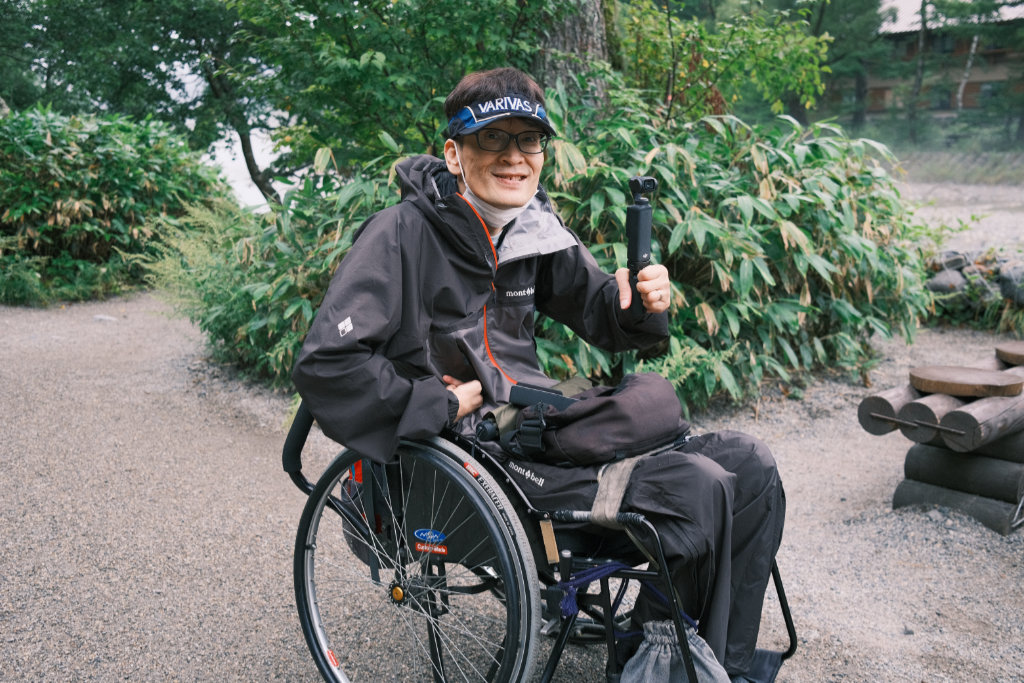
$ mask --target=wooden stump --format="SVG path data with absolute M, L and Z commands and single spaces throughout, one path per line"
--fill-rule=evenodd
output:
M 919 444 L 910 448 L 906 457 L 904 469 L 906 478 L 962 492 L 1015 504 L 1024 496 L 1024 464 L 973 454 L 963 454 L 940 448 Z
M 941 436 L 947 447 L 958 452 L 969 452 L 977 450 L 986 444 L 1024 429 L 1024 394 L 1015 396 L 994 396 L 986 398 L 980 398 L 946 414 L 941 421 L 942 431 Z M 1000 374 L 1024 379 L 1024 367 L 1011 367 Z
M 864 398 L 858 406 L 858 419 L 863 429 L 872 435 L 881 435 L 894 431 L 897 427 L 897 413 L 906 404 L 921 397 L 921 393 L 909 385 L 892 388 Z
M 902 425 L 898 413 L 907 403 L 920 399 L 924 394 L 910 385 L 896 387 L 865 397 L 858 406 L 858 419 L 862 427 L 872 435 L 883 435 L 891 432 L 902 426 L 912 428 L 917 426 L 913 421 L 903 420 L 906 424 Z M 1007 368 L 1006 364 L 995 355 L 974 362 L 970 367 L 978 370 L 1001 371 Z M 933 441 L 942 446 L 942 440 L 937 436 L 927 442 Z
M 911 386 L 923 393 L 938 393 L 961 397 L 1018 396 L 1024 389 L 1024 377 L 1017 376 L 1014 372 L 955 366 L 925 366 L 912 369 L 909 374 Z
M 980 447 L 971 453 L 975 454 L 992 457 L 1018 463 L 1024 463 L 1024 431 L 1021 431 L 993 441 Z
M 940 505 L 957 510 L 974 518 L 987 527 L 1003 535 L 1008 535 L 1020 526 L 1014 526 L 1017 509 L 1015 505 L 985 497 L 953 490 L 905 478 L 897 487 L 893 497 L 893 509 L 914 505 Z
M 947 447 L 957 452 L 972 452 L 996 440 L 1010 435 L 1024 429 L 1024 395 L 1014 397 L 995 397 L 980 399 L 949 412 L 942 418 L 941 425 L 944 429 L 940 435 Z
M 1013 341 L 997 345 L 995 350 L 996 356 L 999 360 L 1010 365 L 1016 366 L 1020 366 L 1024 365 L 1024 341 Z
M 941 420 L 944 415 L 965 405 L 965 401 L 955 397 L 944 394 L 931 394 L 905 404 L 899 411 L 897 416 L 903 423 L 898 426 L 902 434 L 912 441 L 919 443 L 928 443 L 943 444 L 939 433 Z

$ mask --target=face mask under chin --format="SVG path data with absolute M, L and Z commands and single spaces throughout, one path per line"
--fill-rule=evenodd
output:
M 467 182 L 466 187 L 466 191 L 463 195 L 469 203 L 473 206 L 489 228 L 493 230 L 497 230 L 505 226 L 523 213 L 529 204 L 529 202 L 521 206 L 504 209 L 495 207 L 476 196 L 472 191 Z

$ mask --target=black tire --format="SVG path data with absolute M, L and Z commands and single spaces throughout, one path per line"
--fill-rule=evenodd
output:
M 307 500 L 298 529 L 294 559 L 294 577 L 297 606 L 305 639 L 323 677 L 328 681 L 527 680 L 534 665 L 540 617 L 539 584 L 528 538 L 508 499 L 485 469 L 462 449 L 440 438 L 428 442 L 403 442 L 394 465 L 372 465 L 350 450 L 343 451 L 327 468 Z M 357 481 L 356 465 L 362 468 L 362 482 Z M 374 520 L 371 530 L 363 520 Z

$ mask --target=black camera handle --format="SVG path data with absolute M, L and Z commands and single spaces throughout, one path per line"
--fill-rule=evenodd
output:
M 632 298 L 630 310 L 634 317 L 638 319 L 644 315 L 645 311 L 641 297 L 636 288 L 637 282 L 637 273 L 651 263 L 651 250 L 652 238 L 651 231 L 653 210 L 649 200 L 643 195 L 657 191 L 658 184 L 656 178 L 636 176 L 628 180 L 633 203 L 627 207 L 626 216 L 627 251 L 627 266 L 630 272 L 630 284 L 632 291 Z

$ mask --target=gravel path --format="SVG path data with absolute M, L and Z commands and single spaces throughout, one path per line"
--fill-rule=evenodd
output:
M 917 205 L 916 215 L 929 225 L 945 225 L 956 229 L 963 222 L 968 226 L 966 230 L 951 233 L 945 248 L 963 250 L 982 250 L 997 249 L 1018 256 L 1024 251 L 1024 185 L 1014 186 L 957 185 L 942 183 L 911 183 L 901 187 L 903 196 Z M 1024 183 L 1024 168 L 1020 174 Z
M 291 681 L 319 680 L 297 625 L 291 583 L 292 538 L 304 499 L 279 468 L 288 397 L 248 386 L 207 361 L 199 333 L 149 294 L 40 311 L 0 307 L 0 410 L 4 416 L 0 453 L 0 517 L 4 522 L 0 542 L 0 680 Z M 757 406 L 696 415 L 699 428 L 737 428 L 759 435 L 774 447 L 790 500 L 786 534 L 779 560 L 800 635 L 798 654 L 783 667 L 779 681 L 1024 681 L 1024 533 L 1002 538 L 969 518 L 945 509 L 890 509 L 909 442 L 897 433 L 872 437 L 858 426 L 855 407 L 866 394 L 905 382 L 908 368 L 926 364 L 960 364 L 989 355 L 1000 337 L 965 331 L 923 331 L 911 347 L 898 340 L 878 344 L 884 358 L 871 375 L 872 389 L 841 376 L 818 381 L 797 401 L 772 392 Z M 921 211 L 955 210 L 964 201 L 998 218 L 974 239 L 1021 240 L 1021 189 L 944 188 L 910 185 L 906 194 L 916 199 L 964 195 Z M 601 680 L 601 652 L 571 653 L 560 681 Z M 772 598 L 765 614 L 764 645 L 779 646 L 779 625 Z M 312 444 L 311 472 L 325 465 L 334 447 L 321 438 Z

